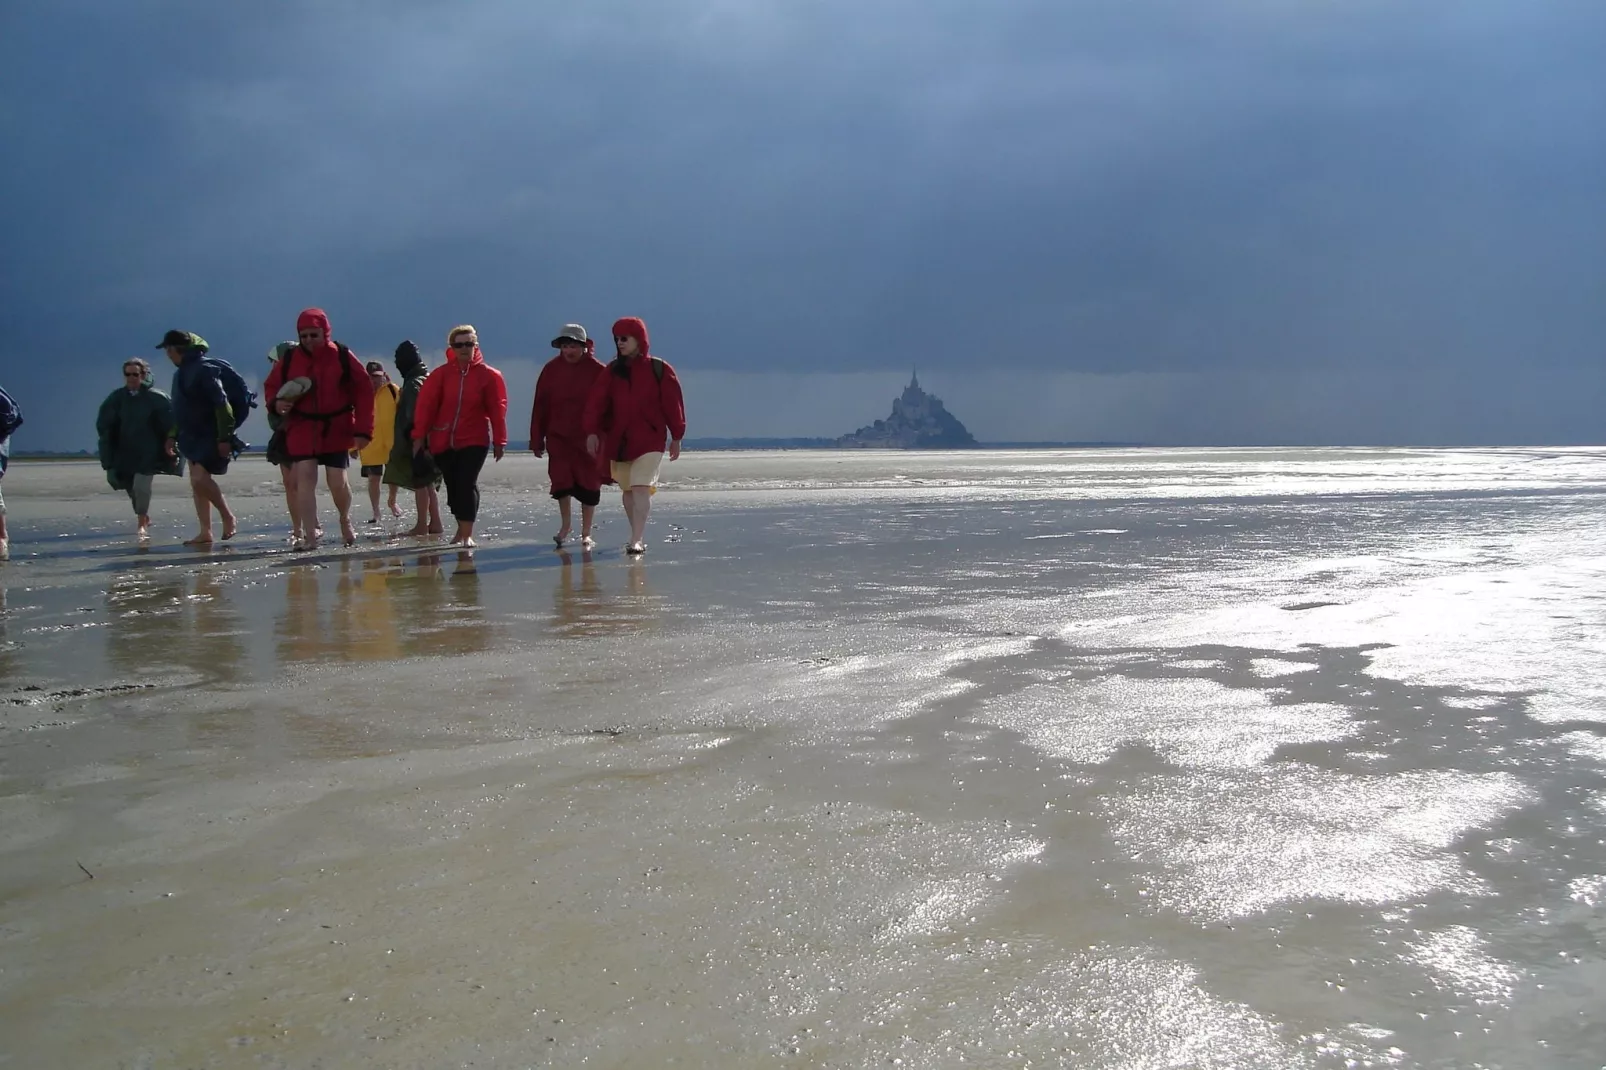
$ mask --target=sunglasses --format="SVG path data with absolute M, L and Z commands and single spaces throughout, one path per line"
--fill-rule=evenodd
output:
M 615 336 L 613 340 L 617 345 L 626 341 L 633 340 L 633 336 Z
M 320 338 L 323 336 L 323 332 L 319 331 L 314 332 L 298 333 L 298 338 L 301 340 L 315 340 Z
M 138 369 L 124 371 L 123 373 L 125 377 L 141 377 L 144 373 Z
M 465 350 L 470 350 L 474 348 L 477 343 L 473 341 L 468 341 L 464 342 L 454 342 L 450 343 L 450 347 L 454 349 Z

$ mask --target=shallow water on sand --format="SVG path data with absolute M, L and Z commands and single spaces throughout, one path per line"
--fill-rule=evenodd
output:
M 700 454 L 667 466 L 644 561 L 626 560 L 616 498 L 605 499 L 597 552 L 556 554 L 537 462 L 513 457 L 486 473 L 481 548 L 470 557 L 375 532 L 354 549 L 289 554 L 276 484 L 261 461 L 242 461 L 225 484 L 244 521 L 241 537 L 207 552 L 186 552 L 183 485 L 159 480 L 156 541 L 135 546 L 125 505 L 91 465 L 15 463 L 5 480 L 14 552 L 0 576 L 0 1066 L 593 1066 L 1601 1067 L 1606 1030 L 1606 450 L 1318 450 Z

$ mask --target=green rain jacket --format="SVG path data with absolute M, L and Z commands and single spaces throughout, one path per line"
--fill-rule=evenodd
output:
M 165 446 L 174 422 L 173 406 L 168 395 L 145 382 L 135 393 L 123 388 L 115 389 L 101 405 L 97 418 L 100 462 L 113 486 L 122 489 L 135 474 L 179 474 L 179 461 L 167 456 Z

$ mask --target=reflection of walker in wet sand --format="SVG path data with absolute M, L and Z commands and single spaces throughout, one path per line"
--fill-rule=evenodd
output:
M 475 653 L 488 649 L 492 636 L 492 626 L 485 616 L 478 572 L 472 552 L 463 549 L 444 554 L 428 553 L 419 556 L 415 573 L 392 574 L 390 584 L 400 611 L 412 624 L 404 636 L 407 655 L 435 656 Z
M 576 636 L 597 637 L 641 632 L 653 626 L 658 616 L 658 602 L 648 589 L 645 568 L 636 557 L 626 570 L 626 584 L 623 596 L 610 598 L 604 587 L 590 551 L 583 551 L 579 556 L 578 578 L 575 573 L 575 554 L 561 548 L 558 552 L 562 565 L 553 596 L 554 607 L 553 626 L 557 631 Z

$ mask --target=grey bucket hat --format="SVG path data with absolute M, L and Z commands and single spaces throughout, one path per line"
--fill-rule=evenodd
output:
M 561 329 L 558 334 L 552 341 L 551 345 L 555 348 L 560 346 L 565 342 L 577 342 L 583 345 L 588 342 L 588 336 L 583 326 L 576 324 L 566 324 Z

